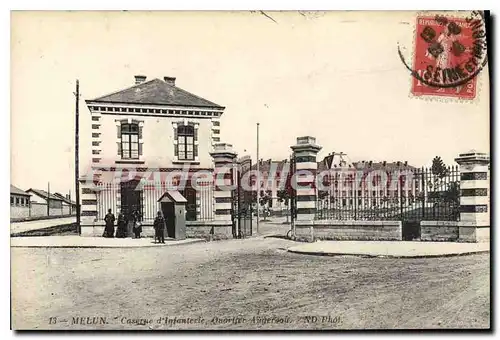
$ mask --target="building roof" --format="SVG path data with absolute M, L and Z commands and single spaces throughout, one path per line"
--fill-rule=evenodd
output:
M 207 107 L 220 109 L 224 109 L 224 107 L 207 100 L 184 90 L 176 86 L 156 78 L 133 86 L 92 100 L 87 100 L 87 102 L 134 104 L 168 105 L 177 106 L 202 107 Z
M 272 163 L 273 164 L 275 164 L 273 168 L 277 171 L 279 172 L 283 171 L 284 166 L 290 161 L 288 159 L 280 160 L 275 160 L 269 159 L 264 161 L 262 159 L 260 163 L 259 164 L 259 171 L 263 172 L 267 172 L 270 171 Z M 256 164 L 252 164 L 251 170 L 256 170 L 257 168 L 257 164 L 255 163 Z
M 384 170 L 388 171 L 399 170 L 414 170 L 417 168 L 410 165 L 406 162 L 383 162 L 363 161 L 358 162 L 353 162 L 354 167 L 358 170 L 362 170 L 364 169 L 368 171 L 375 170 Z
M 325 156 L 323 160 L 318 162 L 318 168 L 317 166 L 318 171 L 323 171 L 342 167 L 353 168 L 353 166 L 351 162 L 345 153 L 339 152 L 341 153 L 333 152 L 326 156 Z
M 37 195 L 45 199 L 47 199 L 48 195 L 47 191 L 36 189 L 31 188 L 26 191 L 28 192 L 30 191 Z M 56 200 L 61 201 L 63 200 L 59 197 L 52 194 L 50 194 L 50 199 L 52 200 Z
M 11 184 L 10 187 L 10 193 L 12 194 L 26 196 L 31 196 L 31 195 L 27 193 L 21 189 L 20 189 L 16 187 Z
M 60 199 L 66 203 L 74 205 L 76 205 L 76 202 L 73 201 L 67 198 L 63 195 L 57 192 L 55 193 L 54 194 L 54 195 L 60 198 L 62 198 Z
M 187 199 L 178 191 L 176 190 L 172 190 L 170 191 L 166 191 L 158 200 L 158 202 L 166 202 L 183 203 L 187 203 Z

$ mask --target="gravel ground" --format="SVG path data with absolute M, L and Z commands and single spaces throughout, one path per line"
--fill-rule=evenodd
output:
M 14 329 L 226 329 L 350 329 L 411 328 L 488 328 L 490 324 L 490 268 L 489 253 L 456 257 L 417 259 L 364 258 L 347 256 L 325 257 L 294 254 L 285 251 L 294 242 L 276 238 L 253 238 L 245 240 L 232 240 L 158 248 L 120 249 L 72 249 L 12 248 L 12 324 Z

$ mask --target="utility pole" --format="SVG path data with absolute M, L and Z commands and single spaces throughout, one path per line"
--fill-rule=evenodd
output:
M 259 222 L 260 216 L 259 209 L 260 203 L 259 205 L 260 190 L 261 186 L 260 185 L 260 167 L 259 148 L 259 123 L 257 123 L 257 169 L 256 167 L 257 173 L 257 225 L 256 223 L 257 235 L 259 232 Z
M 50 216 L 50 182 L 48 182 L 47 193 L 47 216 Z
M 79 235 L 81 234 L 80 205 L 80 201 L 79 178 L 79 100 L 80 96 L 79 89 L 79 81 L 77 78 L 76 83 L 76 91 L 74 94 L 76 98 L 75 109 L 75 185 L 76 189 L 75 193 L 76 197 L 76 219 L 77 231 Z

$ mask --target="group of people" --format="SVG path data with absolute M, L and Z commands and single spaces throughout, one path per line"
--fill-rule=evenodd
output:
M 138 211 L 133 211 L 128 219 L 120 212 L 118 215 L 116 234 L 115 233 L 115 217 L 110 208 L 104 219 L 105 221 L 105 227 L 103 237 L 110 238 L 116 237 L 117 238 L 126 238 L 128 233 L 128 225 L 130 221 L 132 224 L 132 230 L 134 234 L 134 238 L 141 238 L 142 228 L 142 222 L 141 224 L 142 217 Z M 155 238 L 155 242 L 165 243 L 164 230 L 166 226 L 166 222 L 161 211 L 158 211 L 157 216 L 154 221 Z

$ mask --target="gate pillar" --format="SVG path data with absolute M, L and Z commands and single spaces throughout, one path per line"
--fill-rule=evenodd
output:
M 215 168 L 214 171 L 215 176 L 214 181 L 215 215 L 215 219 L 221 221 L 227 221 L 230 225 L 232 222 L 232 218 L 231 213 L 232 209 L 233 191 L 235 183 L 235 171 L 235 159 L 237 155 L 231 144 L 223 143 L 215 143 L 213 151 L 209 153 L 213 158 Z
M 460 211 L 459 234 L 459 241 L 466 242 L 480 242 L 489 240 L 490 222 L 490 199 L 489 168 L 490 158 L 488 154 L 473 151 L 461 154 L 454 160 L 460 165 Z
M 291 184 L 295 186 L 296 196 L 296 237 L 304 236 L 304 228 L 308 231 L 311 242 L 314 238 L 313 222 L 316 212 L 316 204 L 317 194 L 315 182 L 316 179 L 317 165 L 316 157 L 322 146 L 316 145 L 316 137 L 307 136 L 302 137 L 297 137 L 297 143 L 291 147 L 295 161 L 295 173 L 292 178 Z

